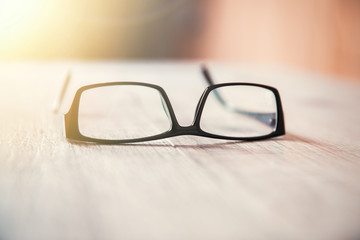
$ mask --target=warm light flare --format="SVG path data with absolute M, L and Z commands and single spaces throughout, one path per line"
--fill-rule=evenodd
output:
M 0 0 L 0 57 L 9 56 L 15 56 L 23 52 L 25 48 L 31 48 L 27 42 L 32 36 L 44 12 L 43 9 L 50 5 L 44 0 Z
M 0 0 L 0 60 L 34 59 L 69 58 L 82 56 L 93 57 L 108 56 L 110 51 L 115 56 L 121 52 L 124 56 L 128 51 L 132 53 L 132 47 L 121 47 L 126 43 L 132 44 L 144 32 L 144 28 L 160 19 L 184 4 L 186 0 L 119 0 L 115 1 L 109 0 L 100 1 L 92 0 L 87 1 L 82 0 Z M 151 36 L 151 33 L 146 33 L 146 36 Z
M 45 0 L 0 0 L 0 28 L 2 40 L 4 36 L 5 37 L 25 31 L 39 14 L 42 6 Z

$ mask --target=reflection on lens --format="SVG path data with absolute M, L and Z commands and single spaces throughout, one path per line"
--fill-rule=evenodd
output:
M 275 130 L 277 122 L 277 115 L 276 100 L 273 92 L 265 88 L 255 86 L 239 85 L 234 85 L 230 86 L 226 86 L 213 89 L 209 94 L 205 103 L 200 122 L 200 126 L 203 131 L 213 134 L 230 137 L 256 137 L 268 135 Z
M 125 140 L 148 137 L 164 133 L 170 129 L 171 123 L 167 115 L 167 110 L 166 106 L 163 102 L 160 92 L 156 89 L 144 86 L 132 85 L 110 85 L 112 86 L 99 87 L 86 90 L 81 94 L 79 109 L 79 117 L 78 121 L 80 133 L 85 136 L 98 139 L 117 140 Z

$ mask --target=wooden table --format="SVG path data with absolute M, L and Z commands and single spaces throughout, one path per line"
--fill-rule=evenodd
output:
M 63 136 L 61 116 L 52 115 L 51 107 L 69 67 L 73 74 L 72 86 L 62 110 L 66 111 L 74 90 L 82 84 L 109 81 L 140 81 L 159 84 L 167 91 L 180 123 L 185 126 L 191 123 L 197 102 L 205 87 L 197 63 L 173 62 L 147 62 L 140 63 L 118 62 L 25 62 L 23 63 L 0 63 L 0 239 L 220 239 L 360 239 L 360 85 L 318 74 L 276 67 L 218 63 L 209 64 L 217 82 L 245 81 L 263 83 L 277 87 L 282 97 L 287 134 L 280 138 L 255 142 L 224 141 L 190 136 L 185 136 L 132 145 L 115 145 L 71 144 Z

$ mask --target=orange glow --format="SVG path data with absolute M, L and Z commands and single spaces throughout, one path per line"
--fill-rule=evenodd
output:
M 0 60 L 39 59 L 152 59 L 157 58 L 173 59 L 185 58 L 200 59 L 207 58 L 218 60 L 287 65 L 360 79 L 360 1 L 352 0 L 329 0 L 314 1 L 310 0 L 298 1 L 276 0 L 271 1 L 261 0 L 248 1 L 238 0 L 220 0 L 216 1 L 200 0 L 102 0 L 0 0 Z

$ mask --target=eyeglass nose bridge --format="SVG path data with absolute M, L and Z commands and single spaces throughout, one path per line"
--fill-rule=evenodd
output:
M 198 124 L 194 123 L 192 125 L 186 126 L 182 126 L 177 123 L 173 126 L 173 127 L 170 132 L 173 136 L 188 135 L 199 135 L 201 134 L 201 130 Z

